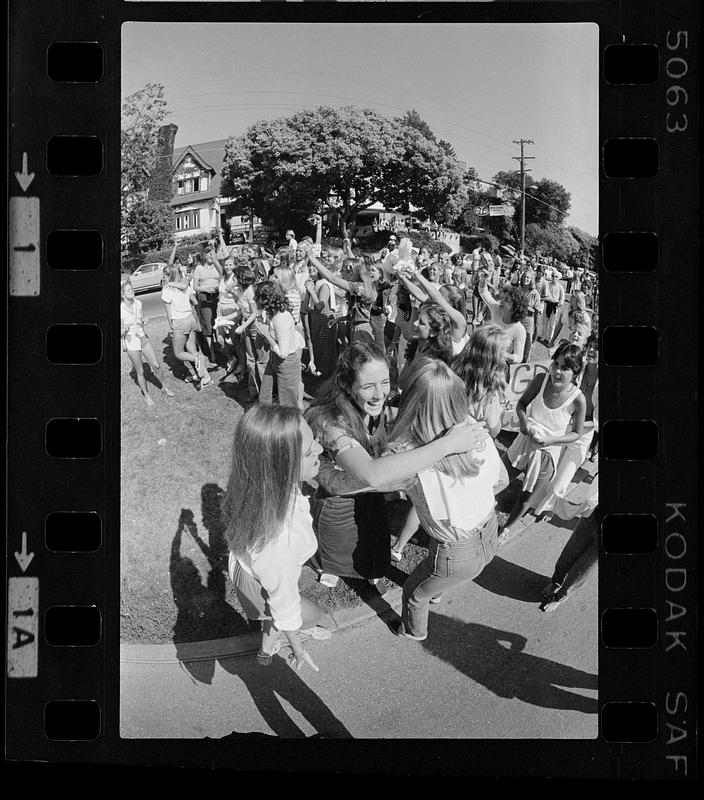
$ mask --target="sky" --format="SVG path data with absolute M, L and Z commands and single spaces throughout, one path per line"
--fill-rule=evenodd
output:
M 242 134 L 254 121 L 290 115 L 303 108 L 350 105 L 369 107 L 391 118 L 415 107 L 438 137 L 452 143 L 459 158 L 476 168 L 479 178 L 490 180 L 497 171 L 518 169 L 519 146 L 512 140 L 532 139 L 536 144 L 524 146 L 533 179 L 550 178 L 562 184 L 573 196 L 567 224 L 598 234 L 598 27 L 595 23 L 543 24 L 389 24 L 189 23 L 124 23 L 122 30 L 122 97 L 150 83 L 163 83 L 171 121 L 178 126 L 176 147 Z

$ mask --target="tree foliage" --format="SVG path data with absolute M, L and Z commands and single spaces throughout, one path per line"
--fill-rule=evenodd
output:
M 262 219 L 284 227 L 316 207 L 338 217 L 343 231 L 354 223 L 357 213 L 379 201 L 386 207 L 408 211 L 410 204 L 441 221 L 452 213 L 462 189 L 462 177 L 457 161 L 438 145 L 431 131 L 429 136 L 416 112 L 409 112 L 404 119 L 390 120 L 372 110 L 348 106 L 339 108 L 322 107 L 299 112 L 289 117 L 255 123 L 241 136 L 231 138 L 226 145 L 223 167 L 223 193 L 235 198 Z
M 161 243 L 173 240 L 173 211 L 164 199 L 149 198 L 150 183 L 160 154 L 158 146 L 159 130 L 167 115 L 163 84 L 150 84 L 125 98 L 122 107 L 121 130 L 121 201 L 122 247 L 123 255 L 134 255 L 161 247 Z

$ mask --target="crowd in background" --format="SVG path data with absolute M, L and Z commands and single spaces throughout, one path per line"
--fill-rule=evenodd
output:
M 261 663 L 268 664 L 286 635 L 296 664 L 316 667 L 303 644 L 306 638 L 329 638 L 324 612 L 298 593 L 301 565 L 311 563 L 323 585 L 335 586 L 340 577 L 364 578 L 383 592 L 381 579 L 421 524 L 430 539 L 430 552 L 404 583 L 402 618 L 394 632 L 408 639 L 426 639 L 429 604 L 442 602 L 443 593 L 476 577 L 527 514 L 584 517 L 556 566 L 541 607 L 550 612 L 590 575 L 596 560 L 594 529 L 595 492 L 578 507 L 567 502 L 568 487 L 580 465 L 596 457 L 598 417 L 598 288 L 594 273 L 523 256 L 507 245 L 492 252 L 479 246 L 470 253 L 432 255 L 393 234 L 379 253 L 360 253 L 347 238 L 340 247 L 322 246 L 319 216 L 314 237 L 286 233 L 286 247 L 226 246 L 221 232 L 206 251 L 181 264 L 175 244 L 164 274 L 161 296 L 169 323 L 174 357 L 186 369 L 185 379 L 202 391 L 214 385 L 213 367 L 224 370 L 220 380 L 240 382 L 252 403 L 236 426 L 230 480 L 225 500 L 232 578 L 248 618 L 262 620 Z M 121 288 L 122 343 L 137 373 L 138 384 L 147 404 L 152 404 L 142 370 L 142 357 L 148 361 L 166 395 L 174 394 L 145 331 L 140 302 L 128 281 Z M 514 365 L 528 362 L 536 342 L 546 347 L 551 367 L 536 374 L 515 407 L 520 430 L 502 460 L 493 440 L 499 435 L 504 394 Z M 411 501 L 407 518 L 392 544 L 383 498 L 400 492 Z M 495 495 L 507 486 L 510 474 L 521 477 L 521 491 L 501 531 L 495 513 Z M 315 489 L 311 501 L 301 493 L 301 481 Z

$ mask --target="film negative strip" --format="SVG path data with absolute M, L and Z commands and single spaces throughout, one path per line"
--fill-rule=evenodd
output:
M 253 770 L 471 774 L 480 776 L 585 777 L 690 780 L 697 778 L 697 424 L 698 330 L 699 3 L 693 1 L 631 2 L 368 4 L 153 3 L 100 0 L 37 0 L 30 4 L 11 1 L 9 41 L 10 137 L 8 355 L 8 449 L 6 755 L 10 761 L 91 764 L 213 765 Z M 318 740 L 314 751 L 300 742 L 236 739 L 237 764 L 233 764 L 232 741 L 217 741 L 191 727 L 176 735 L 124 737 L 127 702 L 120 694 L 120 534 L 121 448 L 119 322 L 115 301 L 120 281 L 120 64 L 124 22 L 158 23 L 391 25 L 508 24 L 584 23 L 599 26 L 599 195 L 600 473 L 598 736 L 577 741 L 556 730 L 535 739 L 449 738 L 440 727 L 434 737 L 337 746 Z M 412 698 L 412 681 L 387 712 Z M 165 702 L 179 702 L 165 684 Z

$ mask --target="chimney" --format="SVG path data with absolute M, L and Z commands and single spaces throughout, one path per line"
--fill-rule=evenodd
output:
M 178 126 L 174 124 L 169 124 L 160 127 L 158 132 L 157 147 L 157 156 L 155 166 L 151 176 L 148 193 L 149 199 L 170 202 L 173 194 L 172 181 L 174 143 Z

